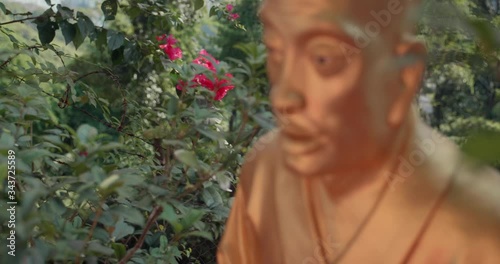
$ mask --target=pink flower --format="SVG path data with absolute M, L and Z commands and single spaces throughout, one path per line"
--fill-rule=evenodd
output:
M 219 64 L 219 61 L 217 60 L 205 50 L 203 49 L 202 49 L 199 54 L 200 54 L 193 62 L 193 63 L 204 66 L 208 69 L 214 72 L 216 71 L 215 67 L 213 64 L 214 61 L 217 64 Z
M 190 83 L 192 83 L 191 88 L 200 87 L 198 86 L 204 87 L 216 93 L 214 99 L 219 101 L 223 99 L 229 90 L 232 90 L 235 86 L 230 83 L 230 79 L 234 77 L 229 73 L 224 75 L 228 78 L 219 79 L 215 76 L 216 72 L 215 65 L 214 67 L 213 63 L 217 64 L 221 63 L 212 56 L 205 50 L 201 50 L 199 54 L 201 55 L 194 60 L 193 59 L 193 63 L 203 66 L 214 73 L 214 77 L 213 81 L 204 74 L 198 74 L 192 79 Z M 188 84 L 182 80 L 176 85 L 176 89 L 181 90 L 185 88 Z
M 162 34 L 164 35 L 158 36 L 156 37 L 157 41 L 161 42 L 162 41 L 166 39 L 167 38 L 166 34 Z
M 231 20 L 235 20 L 239 18 L 240 17 L 239 14 L 235 13 L 231 14 L 229 14 L 229 19 Z
M 159 46 L 169 58 L 171 61 L 182 58 L 182 50 L 174 45 L 178 42 L 177 41 L 172 35 L 166 36 L 166 34 L 162 34 L 164 35 L 158 36 L 157 35 L 156 39 L 161 42 L 165 41 L 165 44 L 160 44 Z
M 227 4 L 226 7 L 227 11 L 231 13 L 234 7 L 232 4 Z
M 220 101 L 218 100 L 222 100 L 224 98 L 228 91 L 234 89 L 235 86 L 229 83 L 231 82 L 228 80 L 233 78 L 232 74 L 228 73 L 227 72 L 226 76 L 228 79 L 217 80 L 216 88 L 216 94 L 214 99 Z

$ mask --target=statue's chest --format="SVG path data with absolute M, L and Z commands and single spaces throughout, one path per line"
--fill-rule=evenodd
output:
M 400 263 L 425 263 L 450 264 L 455 251 L 453 247 L 442 246 L 428 247 L 424 249 L 418 249 L 415 255 L 410 258 L 428 259 L 432 262 L 416 262 L 410 261 L 402 262 L 411 250 L 429 214 L 431 205 L 435 198 L 424 199 L 420 202 L 429 205 L 403 210 L 397 210 L 398 202 L 393 200 L 390 196 L 386 197 L 372 213 L 369 219 L 363 219 L 363 212 L 370 211 L 369 206 L 360 210 L 345 208 L 338 210 L 325 193 L 318 189 L 307 187 L 300 181 L 285 181 L 277 177 L 272 182 L 268 182 L 266 188 L 273 194 L 262 199 L 262 207 L 260 225 L 263 248 L 279 263 L 379 263 L 383 264 Z M 369 203 L 374 201 L 365 201 Z

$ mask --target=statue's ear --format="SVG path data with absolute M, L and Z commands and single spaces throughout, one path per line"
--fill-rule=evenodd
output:
M 388 123 L 392 126 L 398 126 L 403 122 L 407 115 L 415 96 L 420 88 L 423 78 L 425 70 L 425 64 L 426 50 L 425 46 L 422 42 L 415 40 L 406 41 L 397 47 L 396 52 L 401 62 L 400 79 L 402 86 L 399 94 L 396 98 L 388 117 Z

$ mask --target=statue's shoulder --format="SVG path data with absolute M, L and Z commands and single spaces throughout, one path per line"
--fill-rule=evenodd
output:
M 458 232 L 468 239 L 483 237 L 495 242 L 500 248 L 500 173 L 492 167 L 481 165 L 467 157 L 454 142 L 435 131 L 424 127 L 422 135 L 422 145 L 427 145 L 429 150 L 429 159 L 433 173 L 427 173 L 439 182 L 450 184 L 449 190 L 434 221 L 434 225 L 439 230 L 433 230 L 441 234 Z M 439 188 L 442 192 L 444 189 Z
M 485 166 L 477 166 L 465 160 L 460 169 L 456 174 L 453 180 L 449 194 L 444 205 L 445 213 L 441 215 L 446 217 L 438 217 L 440 224 L 436 226 L 442 231 L 435 230 L 437 234 L 441 234 L 450 239 L 457 238 L 456 243 L 465 251 L 464 256 L 477 256 L 477 263 L 500 263 L 500 216 L 500 174 L 495 169 Z
M 465 159 L 460 166 L 453 179 L 452 186 L 450 190 L 449 201 L 456 205 L 461 205 L 467 209 L 478 213 L 478 215 L 490 215 L 490 220 L 495 220 L 500 228 L 500 173 L 492 167 L 480 165 L 466 159 Z
M 450 182 L 450 190 L 445 201 L 446 206 L 455 213 L 461 215 L 465 215 L 467 219 L 474 220 L 475 217 L 481 217 L 487 215 L 489 220 L 495 221 L 500 230 L 500 175 L 499 171 L 489 166 L 482 165 L 472 160 L 464 154 L 458 146 L 452 141 L 438 132 L 428 127 L 423 126 L 421 134 L 421 148 L 428 151 L 432 173 L 428 173 L 443 182 Z

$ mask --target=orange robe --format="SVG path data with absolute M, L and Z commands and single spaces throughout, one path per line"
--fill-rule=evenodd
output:
M 489 168 L 475 169 L 463 162 L 462 157 L 455 145 L 447 140 L 442 141 L 422 166 L 417 167 L 410 177 L 398 179 L 389 177 L 390 187 L 381 199 L 379 206 L 350 247 L 346 249 L 351 234 L 346 235 L 341 231 L 350 224 L 338 214 L 328 192 L 331 185 L 326 178 L 309 178 L 290 175 L 278 162 L 280 157 L 278 133 L 272 132 L 257 143 L 247 157 L 240 176 L 240 180 L 225 231 L 218 250 L 217 259 L 219 264 L 268 264 L 293 263 L 301 264 L 338 263 L 358 264 L 373 263 L 387 264 L 398 263 L 431 263 L 440 264 L 471 263 L 500 264 L 500 177 L 497 172 Z M 427 138 L 431 130 L 421 123 L 421 138 Z

